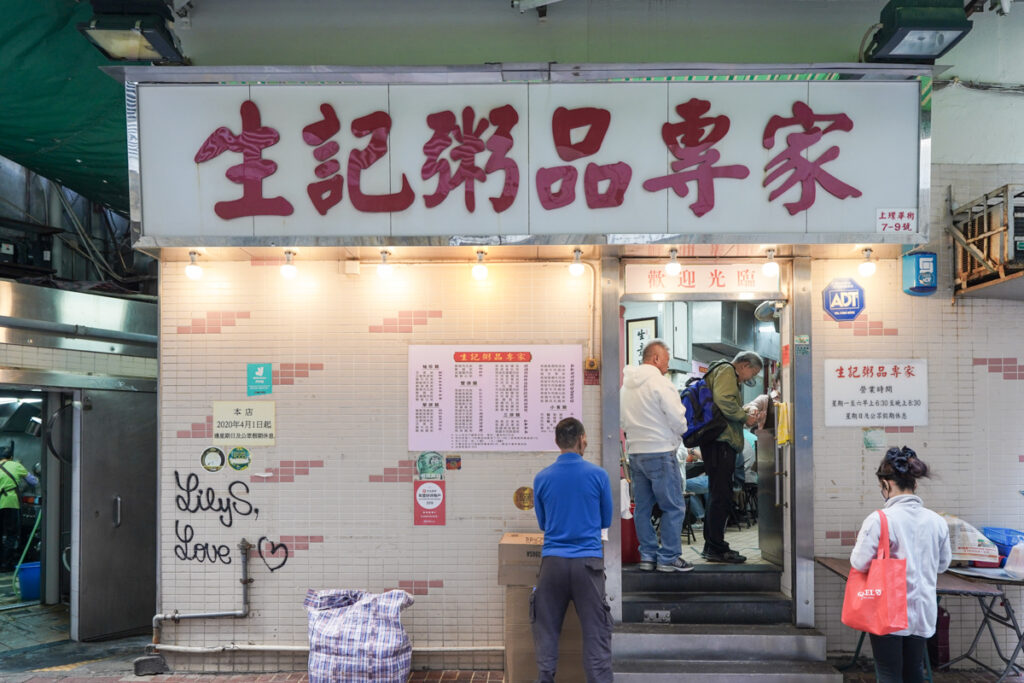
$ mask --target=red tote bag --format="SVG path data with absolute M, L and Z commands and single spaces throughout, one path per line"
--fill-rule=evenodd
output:
M 908 628 L 906 569 L 906 560 L 890 558 L 889 553 L 889 535 L 886 514 L 878 510 L 881 524 L 877 556 L 872 561 L 866 573 L 852 568 L 846 585 L 841 619 L 844 624 L 854 629 L 877 635 L 886 635 Z

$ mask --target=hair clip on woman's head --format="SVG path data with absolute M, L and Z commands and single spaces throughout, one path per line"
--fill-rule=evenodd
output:
M 908 458 L 912 456 L 916 457 L 913 451 L 905 446 L 901 449 L 892 446 L 886 453 L 886 460 L 892 465 L 893 469 L 901 474 L 905 474 L 909 468 Z

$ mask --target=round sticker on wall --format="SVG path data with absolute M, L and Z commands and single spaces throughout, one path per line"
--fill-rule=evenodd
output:
M 420 480 L 440 480 L 444 478 L 444 459 L 442 455 L 434 451 L 428 451 L 420 454 L 416 462 L 416 466 Z
M 249 450 L 243 447 L 234 447 L 229 453 L 227 457 L 229 465 L 235 470 L 243 470 L 249 467 L 251 460 L 251 456 Z
M 426 510 L 432 510 L 440 506 L 444 499 L 444 492 L 440 485 L 430 482 L 420 485 L 416 490 L 416 501 L 418 505 Z
M 514 503 L 517 508 L 524 511 L 533 509 L 534 505 L 534 490 L 530 487 L 519 487 L 514 493 Z
M 201 458 L 201 464 L 204 469 L 209 472 L 216 472 L 220 470 L 224 467 L 226 461 L 224 452 L 220 449 L 216 447 L 210 447 L 203 451 Z

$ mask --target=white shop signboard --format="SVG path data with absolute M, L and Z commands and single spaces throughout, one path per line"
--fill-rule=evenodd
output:
M 924 426 L 928 424 L 928 398 L 927 361 L 922 359 L 899 360 L 861 359 L 826 359 L 824 364 L 825 410 L 825 425 L 832 427 L 855 426 L 883 427 L 892 426 Z
M 763 274 L 760 264 L 740 264 L 718 263 L 708 265 L 681 263 L 679 275 L 669 275 L 665 269 L 665 263 L 631 263 L 625 265 L 624 290 L 626 294 L 695 294 L 706 295 L 729 294 L 748 295 L 778 293 L 780 289 L 779 276 L 769 277 Z
M 883 240 L 878 233 L 901 233 L 888 241 L 911 241 L 927 222 L 918 219 L 920 146 L 919 81 L 883 81 L 806 81 L 447 84 L 441 85 L 315 85 L 137 84 L 137 138 L 130 114 L 129 136 L 132 161 L 140 165 L 142 236 L 168 244 L 243 244 L 270 237 L 351 238 L 466 236 L 620 235 L 618 242 L 652 241 L 651 236 L 685 234 L 707 241 L 724 234 L 760 241 L 826 242 L 857 235 Z
M 554 438 L 554 427 L 564 417 L 582 418 L 582 347 L 578 345 L 410 345 L 408 356 L 409 379 L 408 449 L 414 451 L 432 450 L 483 451 L 558 451 Z

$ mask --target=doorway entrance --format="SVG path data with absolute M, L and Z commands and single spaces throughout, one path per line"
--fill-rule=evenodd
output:
M 19 475 L 19 518 L 15 566 L 0 574 L 0 630 L 17 621 L 16 641 L 26 647 L 62 640 L 99 640 L 147 631 L 156 608 L 156 393 L 102 389 L 49 389 L 44 387 L 0 386 L 0 456 L 13 451 L 12 470 Z M 11 634 L 1 634 L 0 643 L 9 642 Z
M 2 517 L 0 547 L 0 607 L 40 602 L 42 567 L 44 556 L 43 547 L 49 535 L 44 520 L 44 503 L 50 495 L 60 496 L 59 480 L 50 486 L 43 447 L 43 418 L 45 414 L 47 395 L 38 388 L 0 387 L 0 481 Z
M 671 351 L 667 375 L 680 393 L 687 384 L 703 376 L 713 362 L 731 360 L 742 351 L 756 351 L 765 362 L 762 371 L 742 387 L 742 403 L 754 412 L 760 407 L 765 416 L 763 424 L 743 430 L 744 448 L 738 453 L 733 484 L 733 498 L 726 530 L 728 545 L 746 557 L 749 564 L 770 564 L 780 568 L 784 565 L 782 511 L 775 498 L 774 475 L 778 468 L 775 456 L 774 404 L 782 400 L 780 327 L 777 318 L 759 321 L 755 314 L 759 302 L 744 300 L 717 300 L 635 301 L 623 300 L 620 306 L 620 327 L 624 333 L 624 364 L 638 365 L 644 348 L 654 338 L 662 340 Z M 685 484 L 686 513 L 683 532 L 683 559 L 696 565 L 708 562 L 701 556 L 704 515 L 707 504 L 707 476 L 699 447 L 687 449 L 683 445 L 677 454 Z M 623 566 L 628 564 L 630 548 L 623 548 Z

